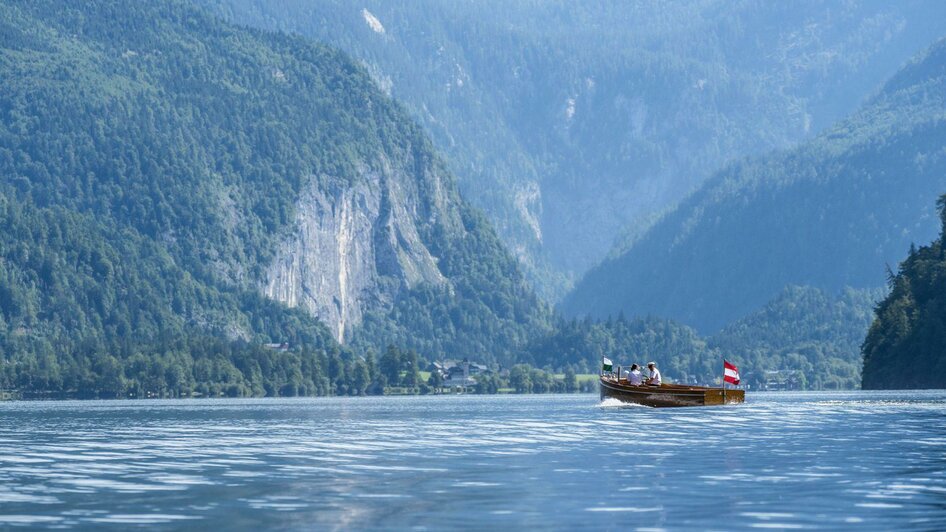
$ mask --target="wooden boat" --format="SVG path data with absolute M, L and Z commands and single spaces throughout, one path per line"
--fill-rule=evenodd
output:
M 738 389 L 730 389 L 696 386 L 680 384 L 663 384 L 659 386 L 642 385 L 636 386 L 628 384 L 627 380 L 618 378 L 614 375 L 605 374 L 600 377 L 600 396 L 602 400 L 612 398 L 629 403 L 634 403 L 652 407 L 706 406 L 743 403 L 745 399 L 745 391 Z

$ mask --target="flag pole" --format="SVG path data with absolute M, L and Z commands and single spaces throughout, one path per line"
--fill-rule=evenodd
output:
M 726 384 L 725 363 L 725 359 L 724 362 L 724 376 L 722 386 L 723 384 L 722 401 L 725 406 L 726 402 Z

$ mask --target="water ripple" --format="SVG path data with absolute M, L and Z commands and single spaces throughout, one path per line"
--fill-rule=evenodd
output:
M 946 528 L 946 392 L 916 393 L 751 394 L 747 405 L 662 411 L 598 401 L 592 396 L 371 398 L 353 399 L 148 401 L 0 403 L 0 527 L 166 526 L 173 528 L 353 528 L 453 527 L 474 528 L 613 528 L 627 524 L 644 529 L 740 528 Z

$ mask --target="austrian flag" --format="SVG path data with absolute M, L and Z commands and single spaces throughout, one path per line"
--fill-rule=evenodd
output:
M 724 360 L 724 381 L 731 384 L 738 385 L 740 382 L 740 378 L 738 368 L 734 365 L 728 361 Z

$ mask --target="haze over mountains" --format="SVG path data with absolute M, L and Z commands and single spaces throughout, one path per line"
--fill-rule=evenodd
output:
M 788 284 L 804 284 L 835 292 L 845 287 L 866 288 L 882 286 L 886 280 L 885 265 L 896 265 L 912 242 L 927 242 L 937 234 L 935 200 L 946 187 L 946 42 L 940 41 L 891 78 L 881 91 L 852 116 L 795 149 L 730 165 L 653 227 L 624 253 L 604 263 L 588 274 L 563 305 L 571 313 L 605 316 L 621 311 L 631 314 L 653 314 L 677 319 L 710 333 L 761 305 Z
M 575 280 L 618 245 L 620 249 L 728 161 L 789 146 L 820 131 L 852 112 L 909 58 L 946 32 L 946 6 L 938 2 L 760 2 L 756 1 L 646 2 L 497 2 L 487 1 L 349 2 L 297 0 L 205 0 L 237 22 L 299 34 L 340 47 L 362 61 L 387 93 L 405 103 L 430 134 L 458 178 L 463 195 L 485 212 L 546 299 L 557 300 Z

